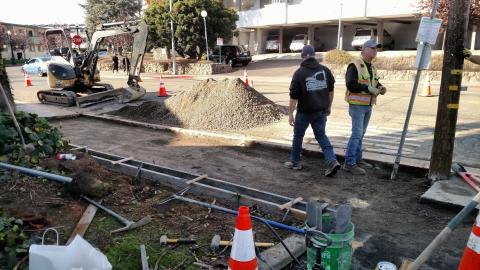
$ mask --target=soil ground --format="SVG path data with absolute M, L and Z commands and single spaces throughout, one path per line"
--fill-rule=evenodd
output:
M 210 242 L 213 235 L 218 234 L 225 240 L 232 239 L 234 230 L 234 217 L 227 214 L 212 212 L 199 206 L 172 201 L 157 207 L 158 203 L 177 191 L 166 188 L 154 183 L 144 181 L 112 172 L 97 164 L 90 156 L 76 152 L 78 159 L 74 161 L 60 161 L 50 159 L 43 162 L 43 167 L 55 172 L 62 172 L 67 175 L 79 177 L 83 180 L 92 178 L 101 180 L 108 189 L 108 194 L 101 194 L 102 204 L 132 221 L 136 221 L 150 214 L 154 221 L 147 225 L 127 232 L 110 234 L 111 230 L 122 228 L 121 224 L 99 209 L 84 238 L 107 255 L 114 269 L 141 269 L 139 245 L 145 243 L 149 259 L 149 264 L 152 269 L 158 259 L 159 269 L 200 269 L 193 263 L 198 262 L 212 266 L 216 269 L 225 269 L 229 251 L 223 248 L 216 252 L 210 251 Z M 0 207 L 10 215 L 25 220 L 24 228 L 32 243 L 40 244 L 44 228 L 55 227 L 59 231 L 60 245 L 65 244 L 87 205 L 77 194 L 77 189 L 67 189 L 61 184 L 0 170 Z M 164 247 L 160 246 L 159 239 L 164 233 L 170 238 L 195 238 L 199 242 L 195 245 L 172 246 Z M 257 241 L 276 242 L 266 227 L 258 224 L 255 229 Z M 250 213 L 268 218 L 275 218 L 264 214 L 260 208 L 253 206 Z M 191 197 L 211 203 L 213 199 L 197 197 L 186 192 L 185 196 Z M 54 236 L 48 235 L 45 243 L 53 244 Z M 232 208 L 236 207 L 218 202 L 216 204 Z M 279 232 L 283 238 L 289 233 Z M 26 269 L 26 262 L 21 269 Z
M 71 142 L 80 145 L 87 145 L 94 149 L 124 156 L 134 156 L 136 159 L 197 174 L 207 174 L 212 177 L 292 197 L 317 198 L 335 203 L 350 201 L 354 207 L 353 220 L 356 227 L 356 235 L 366 235 L 371 236 L 364 246 L 355 252 L 354 257 L 365 269 L 373 269 L 377 262 L 387 260 L 399 265 L 403 258 L 415 258 L 442 229 L 457 211 L 432 205 L 419 203 L 419 197 L 427 188 L 423 176 L 404 172 L 394 181 L 376 178 L 373 171 L 368 171 L 367 176 L 353 176 L 341 171 L 333 178 L 323 177 L 324 167 L 322 159 L 315 155 L 304 156 L 304 170 L 296 172 L 283 168 L 282 163 L 288 159 L 288 152 L 256 146 L 242 147 L 230 142 L 210 140 L 194 137 L 188 137 L 171 133 L 115 124 L 97 120 L 79 118 L 54 122 Z M 451 235 L 449 240 L 437 250 L 428 262 L 429 269 L 456 269 L 470 232 L 473 216 L 471 216 Z

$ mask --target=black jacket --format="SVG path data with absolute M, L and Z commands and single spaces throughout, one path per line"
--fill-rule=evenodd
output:
M 327 110 L 329 106 L 329 92 L 334 90 L 334 86 L 335 80 L 330 70 L 326 67 L 318 63 L 315 58 L 306 58 L 301 64 L 300 68 L 297 69 L 292 78 L 290 89 L 290 98 L 298 100 L 297 111 L 303 113 L 313 113 Z
M 353 93 L 368 92 L 368 86 L 363 84 L 358 83 L 358 72 L 356 66 L 352 63 L 348 65 L 346 75 L 346 86 L 349 91 Z M 370 76 L 372 76 L 372 64 L 370 63 L 365 62 Z M 377 86 L 382 86 L 379 82 Z

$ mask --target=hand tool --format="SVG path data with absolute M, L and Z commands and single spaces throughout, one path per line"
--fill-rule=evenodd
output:
M 136 222 L 134 222 L 130 221 L 111 210 L 97 202 L 89 198 L 84 195 L 81 195 L 81 198 L 96 206 L 97 208 L 101 209 L 109 214 L 125 225 L 125 227 L 115 230 L 111 231 L 111 233 L 115 233 L 129 230 L 146 225 L 152 221 L 151 216 L 147 216 L 143 218 Z
M 480 202 L 480 191 L 453 219 L 451 219 L 447 226 L 438 234 L 419 256 L 415 260 L 415 261 L 408 266 L 407 270 L 417 270 L 429 259 L 436 248 L 441 245 L 456 228 L 460 225 L 462 221 Z
M 212 238 L 210 247 L 212 251 L 216 251 L 222 246 L 230 246 L 232 245 L 232 241 L 229 241 L 221 240 L 221 236 L 219 235 L 214 235 L 214 237 Z M 267 248 L 271 247 L 275 245 L 274 243 L 262 242 L 255 242 L 255 247 Z
M 175 244 L 195 244 L 196 242 L 196 240 L 194 239 L 170 239 L 166 236 L 168 235 L 162 235 L 160 238 L 160 245 Z

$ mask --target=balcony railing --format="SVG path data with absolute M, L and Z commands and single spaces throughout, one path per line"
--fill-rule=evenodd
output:
M 299 4 L 273 3 L 265 6 L 264 8 L 239 12 L 239 20 L 236 25 L 239 27 L 255 27 L 305 23 L 309 23 L 338 20 L 340 13 L 340 3 L 343 2 L 342 14 L 342 18 L 346 19 L 350 19 L 370 17 L 394 17 L 398 15 L 413 14 L 419 13 L 415 5 L 416 0 L 339 0 L 334 1 L 304 0 Z

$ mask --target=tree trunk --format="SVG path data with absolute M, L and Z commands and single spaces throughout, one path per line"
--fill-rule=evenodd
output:
M 446 32 L 445 47 L 441 82 L 434 138 L 428 178 L 432 181 L 448 179 L 450 175 L 453 153 L 460 94 L 460 89 L 462 78 L 462 73 L 464 58 L 462 53 L 467 29 L 470 5 L 469 1 L 448 0 L 449 14 Z
M 3 59 L 0 58 L 0 83 L 6 92 L 7 97 L 8 101 L 4 101 L 3 95 L 0 94 L 0 110 L 5 111 L 7 111 L 7 106 L 6 102 L 9 102 L 13 109 L 14 105 L 13 96 L 11 92 L 11 89 L 9 84 L 8 77 L 5 71 Z

